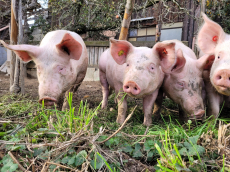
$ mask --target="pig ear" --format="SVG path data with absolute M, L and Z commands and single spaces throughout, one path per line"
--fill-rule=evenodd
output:
M 176 55 L 176 61 L 171 70 L 171 72 L 177 72 L 184 67 L 185 63 L 186 63 L 186 59 L 184 58 L 183 51 L 180 49 L 178 49 Z
M 24 44 L 20 45 L 9 45 L 4 42 L 5 41 L 0 40 L 0 43 L 2 43 L 4 47 L 13 51 L 14 51 L 14 53 L 18 55 L 18 57 L 24 61 L 24 62 L 28 62 L 32 60 L 32 59 L 37 57 L 38 56 L 40 52 L 40 48 L 36 46 L 28 45 Z
M 206 54 L 213 54 L 215 50 L 216 45 L 222 42 L 223 42 L 224 38 L 225 38 L 225 34 L 221 26 L 208 18 L 204 13 L 202 13 L 204 21 L 204 25 L 203 26 L 199 32 L 198 37 L 198 42 L 197 42 L 200 49 Z
M 208 55 L 206 54 L 204 55 L 197 60 L 197 67 L 202 70 L 210 70 L 213 63 L 215 59 L 215 57 L 212 53 L 212 55 Z
M 58 45 L 57 43 L 56 47 L 60 53 L 61 52 L 64 53 L 68 55 L 70 59 L 79 60 L 82 54 L 82 50 L 83 48 L 81 44 L 75 39 L 69 34 L 71 33 L 66 33 L 62 39 L 62 40 Z
M 181 49 L 178 50 L 176 56 L 175 53 L 175 44 L 174 42 L 168 43 L 160 42 L 162 43 L 157 43 L 153 48 L 154 51 L 156 51 L 160 59 L 160 63 L 162 70 L 166 73 L 171 73 L 180 69 L 184 66 L 186 61 L 183 55 L 183 53 Z
M 129 42 L 122 40 L 116 40 L 111 38 L 110 41 L 110 51 L 113 58 L 116 62 L 117 64 L 121 65 L 125 63 L 126 61 L 127 54 L 130 52 L 133 46 Z

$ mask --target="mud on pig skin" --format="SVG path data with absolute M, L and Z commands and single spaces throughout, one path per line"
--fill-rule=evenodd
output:
M 205 69 L 206 69 L 203 73 L 207 95 L 208 104 L 207 113 L 208 117 L 212 115 L 217 118 L 220 111 L 220 106 L 225 100 L 225 106 L 229 105 L 230 99 L 230 47 L 230 35 L 225 33 L 220 25 L 211 20 L 203 13 L 202 15 L 204 20 L 204 23 L 198 34 L 197 44 L 201 51 L 200 56 L 208 58 L 208 61 Z
M 18 56 L 21 59 L 25 62 L 28 62 L 32 60 L 35 62 L 37 69 L 37 75 L 39 83 L 39 102 L 40 104 L 43 100 L 45 105 L 50 105 L 57 104 L 64 109 L 68 107 L 66 98 L 63 105 L 63 99 L 65 92 L 67 97 L 69 91 L 76 91 L 80 85 L 84 78 L 86 73 L 88 62 L 88 57 L 86 47 L 81 37 L 77 34 L 73 32 L 65 30 L 58 30 L 47 33 L 41 42 L 39 46 L 28 45 L 24 44 L 20 45 L 7 45 L 4 41 L 0 40 L 1 43 L 7 48 L 14 51 Z
M 205 113 L 204 108 L 204 103 L 203 101 L 205 93 L 201 91 L 204 85 L 202 75 L 203 70 L 206 64 L 207 58 L 208 57 L 204 57 L 197 60 L 196 56 L 192 50 L 181 42 L 177 40 L 170 40 L 157 43 L 154 47 L 156 54 L 161 60 L 161 65 L 162 69 L 165 73 L 165 77 L 163 82 L 162 89 L 164 91 L 160 91 L 156 102 L 154 105 L 154 112 L 155 117 L 159 117 L 159 115 L 163 98 L 163 92 L 176 103 L 180 106 L 180 118 L 187 119 L 201 119 Z
M 143 99 L 144 121 L 144 125 L 149 126 L 152 122 L 152 108 L 163 80 L 164 74 L 160 67 L 160 60 L 154 56 L 153 49 L 145 47 L 136 47 L 127 41 L 121 40 L 110 39 L 110 48 L 103 52 L 99 60 L 100 81 L 102 86 L 103 97 L 102 108 L 106 108 L 108 100 L 109 92 L 109 87 L 115 90 L 117 96 L 118 110 L 117 122 L 121 124 L 124 122 L 126 116 L 127 106 L 127 97 L 126 95 L 122 101 L 123 93 L 126 92 L 130 96 Z

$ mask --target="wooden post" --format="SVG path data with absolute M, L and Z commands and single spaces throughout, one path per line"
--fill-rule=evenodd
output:
M 189 27 L 188 45 L 191 49 L 192 47 L 193 40 L 194 28 L 194 23 L 195 9 L 195 1 L 193 0 L 190 1 L 191 5 L 191 10 L 190 15 L 191 15 L 189 20 L 190 20 L 189 25 L 188 29 Z
M 10 79 L 13 79 L 13 83 L 10 88 L 10 92 L 13 93 L 18 93 L 22 90 L 21 89 L 19 86 L 20 67 L 20 60 L 17 56 L 16 58 L 14 74 L 14 77 Z M 11 18 L 11 21 L 12 27 L 10 28 L 14 30 L 11 30 L 12 40 L 13 41 L 12 44 L 16 44 L 18 43 L 17 39 L 18 33 L 18 26 L 16 20 L 16 1 L 14 0 L 12 0 L 12 5 L 11 7 L 12 11 L 11 11 L 13 14 L 13 18 Z M 17 13 L 21 15 L 23 14 L 20 14 L 20 12 Z M 13 72 L 13 70 L 10 71 L 12 72 L 11 75 Z M 14 56 L 16 55 L 13 52 Z M 22 11 L 22 6 L 21 9 Z M 21 0 L 20 1 L 21 3 Z M 13 55 L 12 56 L 13 58 Z
M 121 32 L 120 33 L 119 40 L 126 40 L 127 38 L 129 27 L 131 19 L 131 16 L 134 4 L 134 0 L 127 0 L 127 2 L 125 8 L 125 12 L 122 24 Z
M 159 28 L 159 24 L 156 25 L 155 39 L 156 44 L 159 40 L 160 36 Z
M 189 25 L 189 14 L 185 14 L 185 16 L 183 22 L 183 28 L 182 41 L 188 41 L 188 37 Z M 186 2 L 186 6 L 187 12 L 190 8 L 190 0 L 187 0 Z
M 10 44 L 16 44 L 17 42 L 18 30 L 15 15 L 15 11 L 14 7 L 15 7 L 16 0 L 11 0 L 11 22 L 10 29 L 11 27 L 10 36 Z M 14 82 L 14 75 L 15 65 L 16 57 L 15 52 L 14 54 L 12 50 L 11 53 L 12 51 L 10 66 L 10 86 L 12 86 Z
M 22 18 L 23 14 L 22 9 L 22 0 L 19 0 L 19 4 L 18 17 L 18 25 L 19 31 L 18 40 L 18 44 L 23 44 L 24 42 L 23 37 L 23 33 Z M 21 94 L 25 94 L 25 90 L 24 81 L 25 73 L 24 69 L 25 71 L 25 66 L 26 66 L 22 60 L 20 60 L 20 80 Z M 20 58 L 18 57 L 17 57 L 18 59 Z

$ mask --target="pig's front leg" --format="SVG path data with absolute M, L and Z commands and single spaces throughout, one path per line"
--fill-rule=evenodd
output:
M 118 108 L 118 114 L 116 122 L 120 124 L 123 124 L 124 120 L 125 122 L 127 107 L 127 96 L 125 96 L 125 98 L 123 93 L 117 93 L 116 91 L 117 95 L 116 93 L 117 98 Z
M 222 95 L 221 95 L 215 91 L 211 84 L 211 83 L 208 85 L 206 85 L 207 98 L 208 102 L 207 111 L 207 115 L 208 117 L 213 115 L 213 117 L 217 118 L 219 114 L 220 110 L 221 98 Z
M 221 96 L 215 89 L 212 85 L 210 81 L 210 76 L 209 78 L 210 74 L 209 71 L 205 71 L 207 70 L 203 71 L 203 76 L 205 87 L 207 102 L 207 108 L 206 115 L 209 117 L 213 115 L 213 117 L 217 118 L 220 110 Z
M 158 95 L 154 103 L 154 107 L 153 114 L 154 120 L 159 120 L 160 116 L 161 108 L 163 100 L 163 91 L 161 88 L 158 93 Z
M 159 90 L 154 91 L 152 94 L 146 96 L 146 97 L 143 98 L 143 104 L 144 116 L 144 120 L 143 124 L 147 126 L 150 126 L 152 123 L 152 108 L 155 101 L 157 97 L 158 93 Z
M 109 89 L 109 85 L 106 78 L 106 73 L 101 70 L 99 72 L 101 85 L 102 85 L 103 100 L 102 103 L 102 109 L 105 109 L 106 108 L 108 103 Z

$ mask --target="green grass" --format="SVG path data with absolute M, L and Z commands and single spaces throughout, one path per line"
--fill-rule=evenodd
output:
M 69 109 L 65 111 L 61 111 L 54 107 L 50 109 L 38 104 L 37 101 L 31 101 L 28 96 L 7 95 L 0 98 L 0 115 L 2 121 L 12 121 L 0 124 L 0 140 L 8 141 L 14 144 L 4 145 L 4 159 L 0 161 L 0 168 L 7 169 L 11 167 L 18 169 L 17 166 L 7 154 L 8 151 L 16 152 L 22 157 L 37 158 L 43 165 L 49 156 L 51 161 L 75 169 L 80 168 L 84 163 L 89 165 L 88 169 L 95 170 L 103 169 L 106 171 L 119 171 L 130 166 L 130 158 L 138 161 L 149 167 L 155 168 L 159 171 L 177 171 L 188 169 L 194 171 L 210 171 L 210 167 L 206 166 L 209 160 L 216 160 L 218 157 L 217 152 L 203 151 L 207 148 L 197 143 L 201 135 L 213 131 L 213 139 L 217 139 L 218 132 L 217 128 L 218 120 L 208 119 L 201 123 L 191 123 L 191 120 L 184 123 L 179 123 L 178 114 L 163 108 L 161 113 L 162 119 L 158 121 L 153 121 L 153 124 L 146 130 L 147 127 L 143 125 L 143 110 L 140 104 L 136 109 L 132 117 L 118 134 L 103 144 L 99 145 L 96 141 L 103 141 L 120 127 L 116 122 L 117 112 L 117 104 L 114 103 L 115 94 L 110 95 L 108 103 L 108 109 L 104 110 L 100 110 L 100 102 L 93 102 L 98 105 L 90 109 L 88 101 L 81 101 L 77 106 L 73 106 L 73 101 L 72 94 L 69 94 L 68 101 L 69 105 Z M 33 144 L 56 143 L 63 146 L 67 145 L 65 148 L 58 151 L 58 147 L 54 146 L 50 146 L 31 148 L 32 154 L 25 145 L 21 144 L 25 142 Z M 127 115 L 131 112 L 138 100 L 132 98 L 128 98 L 128 106 Z M 164 102 L 164 106 L 173 110 L 177 110 L 177 105 L 167 98 Z M 119 158 L 121 154 L 125 154 L 126 158 L 121 162 Z M 217 171 L 225 168 L 224 164 L 219 168 L 211 168 Z M 50 165 L 50 170 L 54 169 L 56 165 Z M 25 165 L 26 163 L 22 158 L 20 162 Z M 227 123 L 229 119 L 220 119 Z M 121 152 L 115 156 L 115 152 Z M 27 166 L 31 165 L 27 162 Z M 217 166 L 214 162 L 213 166 Z

